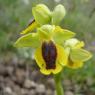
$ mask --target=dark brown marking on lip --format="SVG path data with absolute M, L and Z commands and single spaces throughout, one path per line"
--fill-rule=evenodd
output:
M 56 47 L 54 43 L 51 41 L 49 42 L 43 42 L 42 47 L 42 55 L 44 60 L 46 64 L 46 69 L 55 69 L 56 68 L 56 64 L 54 63 L 56 63 L 57 53 Z

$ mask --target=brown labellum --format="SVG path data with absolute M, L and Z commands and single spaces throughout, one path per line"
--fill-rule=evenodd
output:
M 49 42 L 43 42 L 42 47 L 42 55 L 44 60 L 46 64 L 46 69 L 55 69 L 56 67 L 56 63 L 55 65 L 57 56 L 57 50 L 55 44 L 51 41 Z

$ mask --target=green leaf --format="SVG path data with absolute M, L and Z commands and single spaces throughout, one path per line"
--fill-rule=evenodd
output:
M 72 49 L 70 54 L 70 58 L 74 61 L 85 61 L 89 60 L 92 56 L 93 55 L 89 52 L 83 49 Z
M 31 33 L 27 34 L 21 37 L 15 42 L 15 46 L 18 47 L 31 47 L 35 48 L 39 46 L 40 44 L 39 38 L 37 33 Z
M 56 6 L 52 14 L 52 24 L 57 25 L 61 22 L 64 17 L 66 13 L 65 9 L 63 5 L 60 4 Z
M 62 44 L 64 41 L 69 39 L 75 36 L 75 33 L 68 30 L 62 29 L 58 31 L 55 30 L 53 37 L 56 42 L 60 44 Z

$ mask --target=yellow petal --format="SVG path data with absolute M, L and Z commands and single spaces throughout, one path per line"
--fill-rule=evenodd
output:
M 59 45 L 56 45 L 57 49 L 57 60 L 55 61 L 59 62 L 59 64 L 63 65 L 63 66 L 67 64 L 67 56 L 65 51 L 63 47 Z
M 76 49 L 84 47 L 84 42 L 82 41 L 77 40 L 79 39 L 73 38 L 72 39 L 66 40 L 65 44 L 63 45 L 66 47 L 75 48 Z
M 59 73 L 63 68 L 63 66 L 57 62 L 56 63 L 56 68 L 54 69 L 52 69 L 52 73 L 55 74 Z
M 85 46 L 83 45 L 85 45 L 83 41 L 78 42 L 75 46 L 75 48 L 81 48 Z
M 52 69 L 48 70 L 44 68 L 40 69 L 40 72 L 43 74 L 47 75 L 51 74 L 51 70 Z
M 42 51 L 40 46 L 39 48 L 37 48 L 35 52 L 34 57 L 38 66 L 41 68 L 46 67 L 46 65 L 44 59 L 42 57 Z
M 66 42 L 64 44 L 65 47 L 69 47 L 74 48 L 77 43 L 79 43 L 79 40 L 75 39 L 77 38 L 74 38 L 66 40 Z
M 69 67 L 73 69 L 81 68 L 83 66 L 83 62 L 79 61 L 80 62 L 76 61 L 74 62 L 68 61 L 67 67 Z
M 32 31 L 36 28 L 38 24 L 35 22 L 33 22 L 33 23 L 26 28 L 26 29 L 21 32 L 21 34 L 25 34 Z

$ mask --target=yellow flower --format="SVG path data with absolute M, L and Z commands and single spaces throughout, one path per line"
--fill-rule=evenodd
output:
M 20 47 L 30 47 L 35 48 L 35 50 L 34 57 L 36 61 L 38 66 L 39 66 L 41 72 L 46 75 L 51 74 L 51 73 L 56 74 L 60 72 L 60 71 L 64 68 L 62 67 L 67 65 L 67 56 L 63 47 L 63 45 L 62 47 L 64 41 L 68 39 L 73 37 L 75 34 L 73 32 L 60 28 L 62 27 L 51 25 L 43 25 L 42 27 L 38 28 L 36 33 L 30 33 L 25 35 L 21 37 L 16 41 L 15 46 Z
M 63 47 L 59 45 L 54 43 L 53 41 L 48 41 L 50 42 L 43 42 L 41 46 L 38 48 L 37 49 L 35 53 L 35 59 L 37 63 L 40 68 L 40 71 L 45 74 L 50 74 L 51 73 L 55 74 L 61 71 L 64 65 L 65 66 L 67 62 L 66 58 L 67 60 L 66 55 L 64 51 L 64 48 Z
M 65 50 L 68 56 L 68 59 L 67 66 L 71 68 L 75 69 L 79 68 L 83 66 L 83 62 L 84 62 L 91 58 L 92 54 L 91 56 L 91 53 L 81 48 L 84 46 L 84 42 L 82 41 L 80 41 L 74 38 L 67 40 L 64 44 Z

